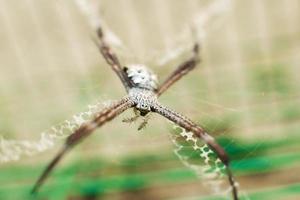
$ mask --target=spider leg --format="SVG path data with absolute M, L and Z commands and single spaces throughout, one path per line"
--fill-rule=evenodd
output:
M 128 118 L 123 119 L 122 122 L 127 123 L 131 123 L 136 121 L 139 117 L 140 116 L 136 115 L 135 116 Z
M 130 118 L 126 118 L 122 120 L 122 122 L 129 123 L 131 123 L 137 121 L 138 118 L 141 117 L 142 117 L 142 121 L 138 128 L 138 132 L 139 131 L 145 128 L 148 123 L 148 121 L 150 118 L 150 113 L 146 114 L 145 116 L 141 116 L 141 115 L 137 109 L 135 107 L 134 110 L 134 116 Z
M 111 120 L 129 108 L 133 106 L 133 103 L 126 97 L 121 100 L 113 105 L 99 112 L 92 121 L 89 122 L 84 124 L 80 127 L 72 134 L 68 137 L 67 138 L 64 146 L 49 164 L 37 181 L 33 188 L 31 192 L 32 194 L 36 193 L 48 176 L 52 170 L 56 165 L 59 161 L 65 154 L 68 151 L 80 141 L 84 138 L 88 136 L 97 128 L 101 126 L 105 123 Z
M 118 76 L 123 84 L 127 92 L 133 85 L 133 84 L 128 77 L 121 65 L 117 56 L 112 50 L 110 46 L 105 42 L 104 38 L 104 34 L 101 27 L 98 27 L 97 30 L 97 35 L 98 39 L 93 39 L 95 43 L 99 49 L 102 55 L 105 59 L 108 64 L 110 65 L 113 70 Z
M 148 123 L 148 122 L 150 118 L 150 113 L 148 114 L 147 115 L 143 117 L 143 121 L 142 122 L 139 126 L 138 129 L 139 131 L 145 128 Z
M 200 138 L 215 152 L 218 157 L 226 167 L 226 171 L 228 178 L 229 183 L 232 188 L 232 192 L 233 198 L 234 200 L 238 200 L 238 192 L 237 187 L 235 183 L 234 178 L 229 166 L 229 160 L 228 156 L 222 147 L 215 141 L 213 137 L 206 133 L 205 130 L 197 125 L 189 119 L 182 115 L 162 105 L 157 103 L 157 104 L 152 106 L 152 111 L 157 113 L 161 115 L 180 126 L 188 131 L 194 132 L 195 136 L 196 136 Z
M 129 123 L 135 122 L 140 116 L 137 109 L 135 108 L 133 109 L 134 113 L 134 116 L 132 117 L 123 119 L 122 122 Z
M 179 65 L 169 76 L 159 87 L 157 90 L 157 96 L 159 96 L 163 93 L 172 85 L 181 78 L 189 72 L 196 67 L 196 65 L 200 62 L 199 53 L 199 44 L 197 43 L 196 42 L 193 48 L 193 56 L 189 59 Z

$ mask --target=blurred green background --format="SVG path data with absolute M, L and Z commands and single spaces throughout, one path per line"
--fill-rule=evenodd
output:
M 171 88 L 168 92 L 161 97 L 161 102 L 186 115 L 206 128 L 224 147 L 232 159 L 232 168 L 243 191 L 247 193 L 250 199 L 264 200 L 275 199 L 300 200 L 300 125 L 300 88 L 299 84 L 300 60 L 300 0 L 262 0 L 242 1 L 234 0 L 228 6 L 229 10 L 220 16 L 221 21 L 216 28 L 210 27 L 210 21 L 205 30 L 206 36 L 203 41 L 201 55 L 203 62 L 198 68 Z M 19 139 L 38 140 L 42 131 L 85 109 L 87 105 L 99 99 L 118 99 L 126 94 L 119 80 L 106 64 L 91 40 L 91 31 L 86 20 L 72 0 L 0 0 L 0 134 L 8 139 Z M 192 200 L 209 199 L 210 193 L 202 188 L 201 182 L 192 171 L 185 167 L 173 153 L 173 146 L 169 136 L 171 125 L 160 117 L 153 115 L 147 128 L 141 132 L 137 131 L 138 124 L 127 125 L 121 122 L 123 116 L 131 116 L 131 111 L 106 125 L 75 148 L 59 165 L 42 189 L 38 199 L 87 199 L 132 200 L 136 199 L 151 200 L 161 199 Z M 169 0 L 126 0 L 118 1 L 101 0 L 90 2 L 98 6 L 103 21 L 122 41 L 125 48 L 115 48 L 124 64 L 137 63 L 144 63 L 158 73 L 161 81 L 181 62 L 190 55 L 188 51 L 163 65 L 158 65 L 159 58 L 164 56 L 166 49 L 178 48 L 181 43 L 176 41 L 177 35 L 187 28 L 192 18 L 198 13 L 205 14 L 207 7 L 214 1 L 200 0 L 175 1 Z M 31 157 L 24 157 L 18 161 L 0 164 L 0 199 L 30 199 L 28 192 L 44 168 L 60 147 L 59 142 L 53 149 Z M 192 40 L 184 40 L 187 44 L 191 44 Z

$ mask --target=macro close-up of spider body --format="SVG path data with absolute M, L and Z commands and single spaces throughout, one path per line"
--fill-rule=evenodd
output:
M 124 119 L 123 122 L 130 122 L 135 121 L 138 117 L 142 117 L 144 120 L 138 129 L 140 130 L 145 127 L 148 119 L 146 116 L 153 112 L 158 114 L 166 118 L 179 126 L 192 133 L 197 137 L 203 140 L 217 155 L 221 162 L 225 165 L 229 183 L 231 187 L 233 199 L 237 200 L 238 198 L 237 186 L 234 180 L 229 164 L 229 158 L 224 150 L 205 130 L 183 115 L 159 103 L 158 98 L 161 95 L 172 85 L 182 77 L 195 68 L 200 61 L 199 54 L 199 45 L 196 41 L 192 50 L 192 57 L 180 64 L 170 76 L 159 86 L 157 77 L 153 72 L 143 65 L 139 64 L 122 67 L 122 66 L 116 55 L 105 41 L 103 30 L 98 26 L 97 33 L 98 39 L 94 39 L 94 41 L 98 47 L 103 57 L 120 79 L 128 95 L 123 98 L 104 110 L 98 112 L 93 120 L 82 125 L 72 134 L 67 138 L 64 147 L 50 163 L 38 180 L 31 193 L 36 193 L 49 174 L 64 154 L 80 141 L 92 133 L 97 128 L 116 117 L 127 109 L 132 108 L 134 109 L 135 117 L 128 119 Z

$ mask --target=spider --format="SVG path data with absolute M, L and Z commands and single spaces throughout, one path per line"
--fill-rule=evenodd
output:
M 216 154 L 221 161 L 225 165 L 229 183 L 232 189 L 232 195 L 234 200 L 238 200 L 238 191 L 231 171 L 229 167 L 229 158 L 224 150 L 205 130 L 183 115 L 159 103 L 158 98 L 161 95 L 171 86 L 177 81 L 193 69 L 195 68 L 200 61 L 199 54 L 199 46 L 197 42 L 194 45 L 192 50 L 193 54 L 190 59 L 187 60 L 180 64 L 166 79 L 162 84 L 158 85 L 157 76 L 143 65 L 133 65 L 129 67 L 122 67 L 117 56 L 112 50 L 110 46 L 105 41 L 103 32 L 101 27 L 98 27 L 96 33 L 97 36 L 94 40 L 102 55 L 108 64 L 120 79 L 127 92 L 127 95 L 112 105 L 98 112 L 92 120 L 80 126 L 75 132 L 68 136 L 63 147 L 45 169 L 37 181 L 32 190 L 32 194 L 36 193 L 56 165 L 63 156 L 83 139 L 90 135 L 93 131 L 118 116 L 126 110 L 130 108 L 134 109 L 135 116 L 131 118 L 123 120 L 125 122 L 130 122 L 134 121 L 140 116 L 144 117 L 144 121 L 139 128 L 140 131 L 146 124 L 149 113 L 153 112 L 163 116 L 186 130 L 191 132 L 196 136 L 202 139 Z

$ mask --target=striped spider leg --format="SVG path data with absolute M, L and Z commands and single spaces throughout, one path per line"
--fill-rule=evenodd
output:
M 93 120 L 89 122 L 84 124 L 74 132 L 74 133 L 67 137 L 65 144 L 59 152 L 49 164 L 37 181 L 32 191 L 33 194 L 37 192 L 40 187 L 46 179 L 52 170 L 65 154 L 67 152 L 74 146 L 79 143 L 82 139 L 90 135 L 96 128 L 100 127 L 107 122 L 111 120 L 129 108 L 133 106 L 133 102 L 127 97 L 124 97 L 124 98 L 110 106 L 104 109 L 97 114 Z
M 72 134 L 67 138 L 64 147 L 60 151 L 48 165 L 39 178 L 33 188 L 31 192 L 33 194 L 37 192 L 40 187 L 49 175 L 52 170 L 65 154 L 68 151 L 83 138 L 87 137 L 89 135 L 97 128 L 101 126 L 105 123 L 111 120 L 129 108 L 134 106 L 133 102 L 131 101 L 129 97 L 125 97 L 117 103 L 99 112 L 93 120 L 88 123 L 84 124 L 80 127 Z M 112 69 L 117 75 L 120 79 L 127 92 L 133 87 L 133 83 L 127 75 L 125 71 L 122 67 L 116 54 L 112 50 L 106 42 L 105 42 L 103 33 L 101 27 L 97 27 L 97 39 L 94 39 L 94 41 L 108 65 L 110 65 Z
M 181 78 L 196 67 L 196 65 L 200 62 L 199 53 L 199 44 L 197 43 L 195 43 L 193 49 L 193 56 L 189 59 L 180 64 L 166 79 L 159 87 L 157 91 L 157 96 L 159 96 L 164 93 L 167 89 Z
M 226 171 L 228 178 L 229 183 L 232 189 L 232 195 L 234 200 L 238 200 L 238 193 L 234 178 L 230 169 L 229 164 L 229 160 L 228 156 L 222 147 L 217 143 L 216 142 L 213 137 L 208 134 L 205 130 L 186 117 L 164 106 L 159 103 L 158 103 L 152 107 L 152 111 L 157 113 L 168 119 L 183 128 L 187 131 L 194 133 L 194 137 L 195 136 L 201 139 L 215 152 L 217 156 L 225 166 L 226 167 Z
M 95 41 L 103 57 L 116 73 L 123 84 L 128 94 L 128 95 L 113 105 L 99 112 L 92 121 L 84 124 L 68 137 L 64 146 L 58 154 L 57 154 L 44 171 L 36 183 L 31 193 L 36 193 L 41 185 L 46 179 L 52 170 L 58 162 L 65 154 L 69 150 L 84 138 L 90 135 L 96 128 L 100 127 L 105 123 L 111 120 L 129 108 L 133 107 L 135 110 L 137 115 L 144 117 L 153 112 L 157 113 L 172 121 L 188 131 L 192 132 L 206 143 L 216 154 L 226 167 L 229 181 L 232 188 L 233 199 L 238 200 L 237 189 L 231 172 L 229 166 L 229 160 L 227 155 L 221 146 L 217 144 L 213 138 L 205 132 L 205 130 L 198 126 L 192 121 L 180 114 L 167 108 L 159 103 L 157 98 L 167 90 L 172 85 L 196 66 L 200 60 L 198 56 L 199 46 L 195 43 L 193 50 L 193 56 L 188 60 L 179 65 L 171 75 L 159 86 L 156 75 L 152 73 L 149 69 L 142 65 L 132 65 L 128 67 L 122 68 L 120 63 L 117 57 L 108 45 L 104 40 L 103 33 L 100 27 L 97 30 L 99 40 Z M 136 117 L 132 118 L 127 121 L 135 120 Z
M 106 60 L 107 64 L 109 64 L 115 73 L 117 74 L 126 90 L 128 92 L 131 87 L 133 87 L 133 83 L 131 81 L 128 77 L 125 71 L 128 68 L 124 67 L 123 69 L 116 54 L 112 51 L 111 47 L 106 43 L 104 39 L 104 35 L 101 27 L 98 27 L 97 30 L 96 29 L 98 39 L 94 39 L 94 41 L 105 60 Z
M 152 111 L 157 113 L 161 115 L 183 128 L 187 131 L 193 132 L 195 136 L 201 139 L 216 153 L 218 157 L 222 162 L 225 165 L 229 183 L 232 188 L 232 195 L 234 200 L 238 200 L 238 190 L 234 180 L 234 178 L 229 166 L 229 160 L 228 156 L 222 147 L 215 141 L 213 137 L 206 133 L 204 129 L 200 127 L 190 120 L 184 116 L 158 103 L 151 108 Z M 196 43 L 193 48 L 193 56 L 179 65 L 166 79 L 158 88 L 156 95 L 159 96 L 164 93 L 167 89 L 181 78 L 196 67 L 196 65 L 200 62 L 199 53 L 199 45 Z

